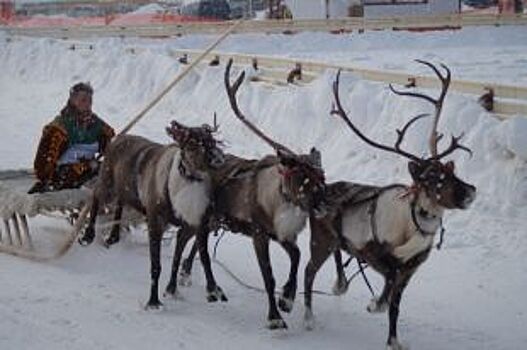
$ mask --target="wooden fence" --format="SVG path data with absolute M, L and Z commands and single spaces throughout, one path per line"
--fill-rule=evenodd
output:
M 451 15 L 408 17 L 396 17 L 373 19 L 357 17 L 338 19 L 284 20 L 258 20 L 246 21 L 236 29 L 235 33 L 295 33 L 305 31 L 318 31 L 338 33 L 344 32 L 372 30 L 427 30 L 452 29 L 471 26 L 527 25 L 527 16 L 520 14 L 497 15 L 491 14 L 453 14 Z M 1 29 L 12 35 L 20 35 L 61 38 L 81 38 L 111 36 L 126 37 L 170 37 L 191 34 L 214 34 L 226 30 L 233 22 L 225 21 L 223 22 L 192 22 L 170 23 L 155 23 L 140 25 L 93 25 L 79 26 L 25 27 L 20 25 L 6 26 L 0 26 Z

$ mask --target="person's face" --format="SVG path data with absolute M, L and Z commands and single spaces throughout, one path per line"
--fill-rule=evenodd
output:
M 86 112 L 91 111 L 92 101 L 92 96 L 90 93 L 83 91 L 79 91 L 71 96 L 70 100 L 74 107 L 75 107 L 81 112 Z

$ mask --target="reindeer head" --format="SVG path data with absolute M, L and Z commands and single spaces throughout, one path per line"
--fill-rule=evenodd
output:
M 275 150 L 279 159 L 279 172 L 281 176 L 281 186 L 282 193 L 289 201 L 298 206 L 303 210 L 309 212 L 313 211 L 319 215 L 323 214 L 325 205 L 324 198 L 325 180 L 323 171 L 321 165 L 321 159 L 320 152 L 313 147 L 309 155 L 298 155 L 284 146 L 272 140 L 247 119 L 238 106 L 236 98 L 236 94 L 245 77 L 245 72 L 241 73 L 232 86 L 230 80 L 230 70 L 232 66 L 232 58 L 226 66 L 225 77 L 225 85 L 231 106 L 237 118 L 241 120 L 246 126 Z
M 166 130 L 169 136 L 171 136 L 182 151 L 182 157 L 187 165 L 196 170 L 205 170 L 211 168 L 217 168 L 224 163 L 224 156 L 223 152 L 219 147 L 219 142 L 214 138 L 214 134 L 217 130 L 217 124 L 213 127 L 206 124 L 199 127 L 187 127 L 174 120 Z
M 440 96 L 436 99 L 420 93 L 396 91 L 390 84 L 390 89 L 398 95 L 409 96 L 425 99 L 435 106 L 434 122 L 429 141 L 431 155 L 427 158 L 421 158 L 403 150 L 400 147 L 408 128 L 416 121 L 428 115 L 424 114 L 412 118 L 401 130 L 397 130 L 398 137 L 393 147 L 378 143 L 369 139 L 353 124 L 342 107 L 339 95 L 339 86 L 340 70 L 333 85 L 336 108 L 331 113 L 340 116 L 353 131 L 364 141 L 374 147 L 401 155 L 410 160 L 408 167 L 416 189 L 424 192 L 431 203 L 449 209 L 466 209 L 475 198 L 476 190 L 474 186 L 463 181 L 454 174 L 455 167 L 452 161 L 443 163 L 442 159 L 457 149 L 463 150 L 471 154 L 471 150 L 458 143 L 463 135 L 452 137 L 450 146 L 439 154 L 437 150 L 438 143 L 442 136 L 437 133 L 437 127 L 443 104 L 450 82 L 451 76 L 450 70 L 445 65 L 440 64 L 446 72 L 444 76 L 435 65 L 418 59 L 417 62 L 424 64 L 431 68 L 442 82 L 442 90 Z
M 279 171 L 282 178 L 282 194 L 292 202 L 303 210 L 309 212 L 313 210 L 320 216 L 324 210 L 325 179 L 321 164 L 320 152 L 313 147 L 308 155 L 292 155 L 278 152 L 279 161 L 280 161 Z
M 453 161 L 449 161 L 443 164 L 439 161 L 434 160 L 430 161 L 426 161 L 418 162 L 410 161 L 408 165 L 409 171 L 416 187 L 424 190 L 428 198 L 443 207 L 449 209 L 467 209 L 474 199 L 476 190 L 475 187 L 463 181 L 454 174 L 455 166 Z

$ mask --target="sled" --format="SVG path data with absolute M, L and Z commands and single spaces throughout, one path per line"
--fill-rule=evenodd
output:
M 86 205 L 91 195 L 91 189 L 84 187 L 51 192 L 28 194 L 29 189 L 35 181 L 34 175 L 28 170 L 5 170 L 0 172 L 0 217 L 3 222 L 2 228 L 0 225 L 0 252 L 6 253 L 39 261 L 44 261 L 57 258 L 65 254 L 74 242 L 87 216 L 89 207 Z M 58 230 L 62 237 L 54 237 L 53 241 L 58 245 L 47 253 L 41 252 L 36 248 L 42 248 L 42 244 L 36 243 L 34 235 L 31 231 L 30 219 L 41 216 L 60 221 L 63 227 L 58 226 Z

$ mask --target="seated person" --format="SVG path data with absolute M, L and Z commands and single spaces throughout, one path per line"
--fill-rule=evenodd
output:
M 77 83 L 70 90 L 69 98 L 66 105 L 55 119 L 44 127 L 34 162 L 34 171 L 38 180 L 29 191 L 29 193 L 44 192 L 69 188 L 77 188 L 90 179 L 97 175 L 99 161 L 98 159 L 115 134 L 114 130 L 91 111 L 93 91 L 92 87 L 86 83 Z

